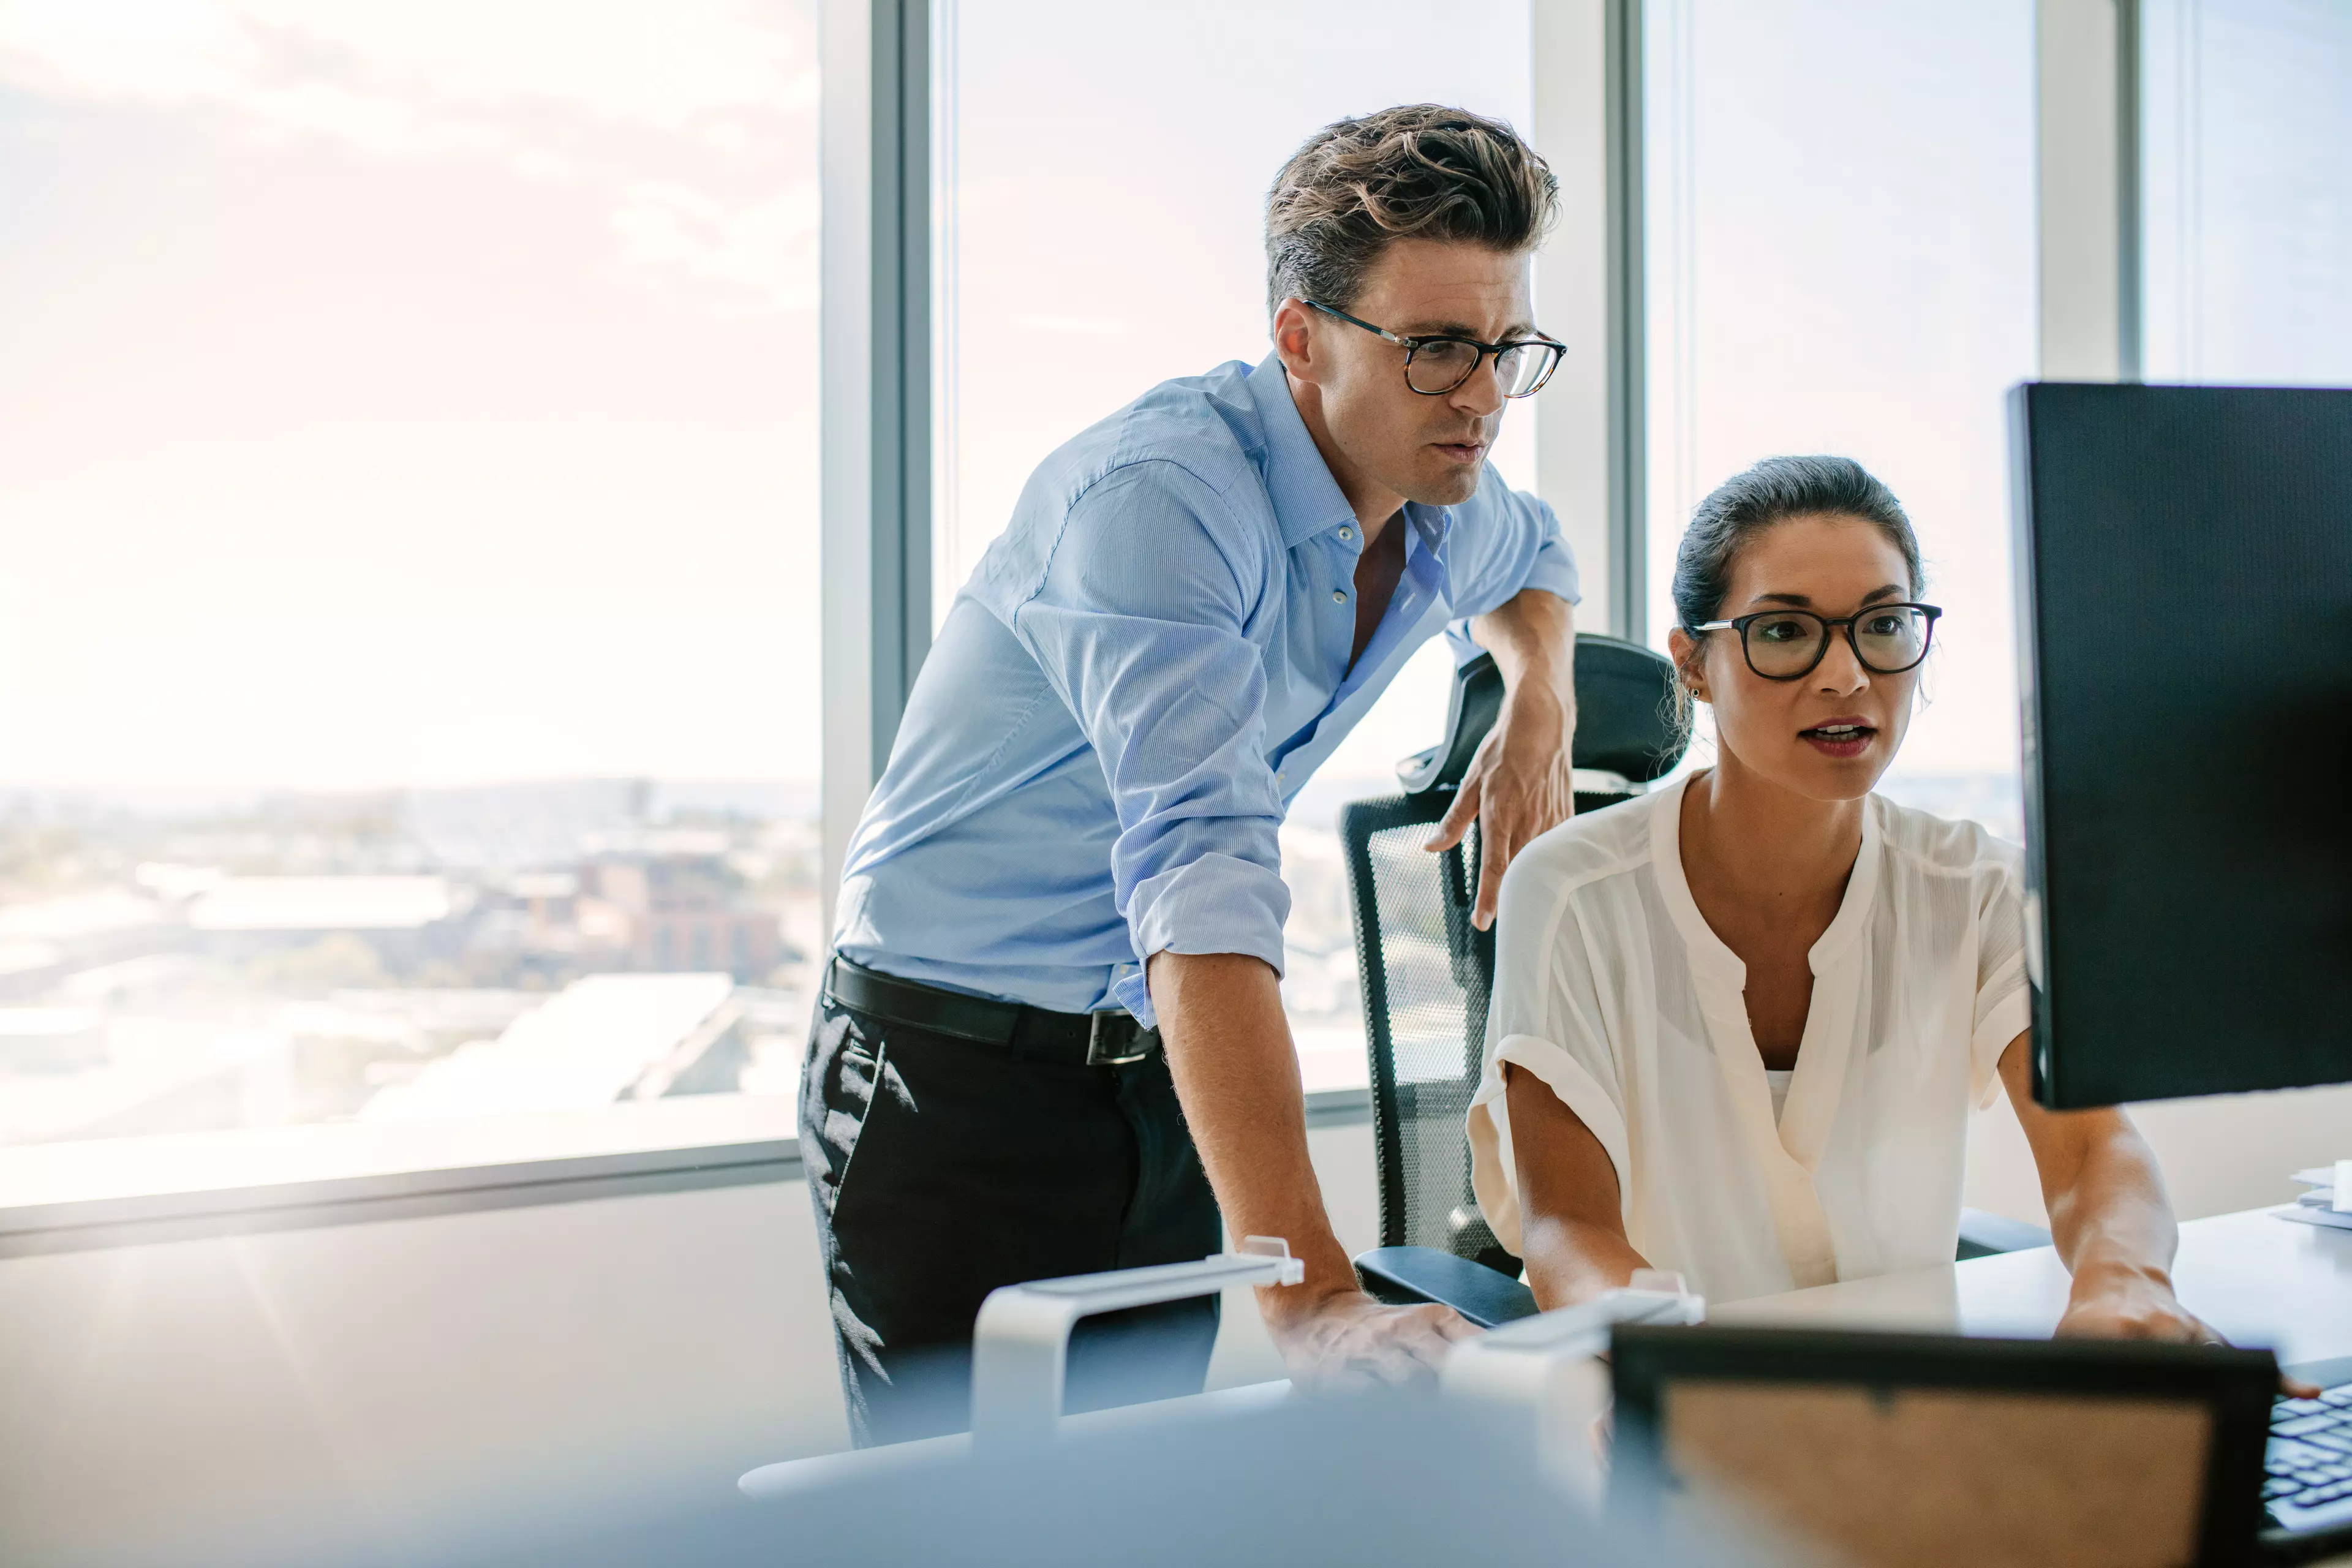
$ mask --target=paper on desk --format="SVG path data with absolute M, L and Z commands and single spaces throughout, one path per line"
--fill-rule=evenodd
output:
M 2316 1166 L 2294 1173 L 2292 1179 L 2305 1187 L 2332 1189 L 2328 1205 L 2336 1213 L 2352 1215 L 2352 1159 L 2336 1161 L 2332 1166 Z

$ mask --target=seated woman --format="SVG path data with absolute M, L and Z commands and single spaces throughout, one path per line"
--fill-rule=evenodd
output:
M 1643 799 L 1563 824 L 1524 849 L 1503 880 L 1486 1071 L 1469 1116 L 1476 1196 L 1498 1239 L 1525 1258 L 1537 1300 L 1548 1310 L 1598 1295 L 1647 1265 L 1677 1270 L 1710 1300 L 1737 1300 L 1954 1258 L 1969 1116 L 2004 1083 L 2036 1160 L 2057 1247 L 2074 1279 L 2062 1331 L 2197 1341 L 2218 1338 L 2175 1300 L 2168 1275 L 2177 1231 L 2154 1157 L 2120 1110 L 2050 1113 L 2032 1100 L 2020 852 L 1976 826 L 1905 808 L 1870 793 L 1901 747 L 1937 610 L 1921 604 L 1920 555 L 1909 521 L 1887 489 L 1849 459 L 1773 458 L 1726 483 L 1700 506 L 1678 552 L 1671 650 L 1686 693 L 1715 710 L 1717 763 Z

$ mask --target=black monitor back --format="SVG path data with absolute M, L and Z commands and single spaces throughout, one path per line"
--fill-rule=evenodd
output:
M 2029 882 L 2027 952 L 2034 990 L 2036 1099 L 2052 1108 L 2352 1081 L 2352 391 L 2028 384 L 2011 395 Z

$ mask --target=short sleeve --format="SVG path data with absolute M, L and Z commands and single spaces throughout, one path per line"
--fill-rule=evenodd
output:
M 1505 875 L 1498 901 L 1496 966 L 1484 1071 L 1468 1116 L 1475 1195 L 1497 1240 L 1515 1253 L 1520 1248 L 1520 1216 L 1514 1149 L 1502 1068 L 1507 1062 L 1536 1076 L 1595 1135 L 1616 1170 L 1622 1210 L 1629 1214 L 1633 1187 L 1622 1078 L 1601 983 L 1573 887 L 1549 860 L 1540 838 L 1517 858 Z
M 1980 1109 L 1990 1105 L 2000 1091 L 1999 1061 L 2008 1045 L 2030 1026 L 2032 1015 L 2025 961 L 2022 856 L 2014 847 L 1992 840 L 1996 854 L 1979 865 L 1977 883 L 1978 971 L 1971 1034 L 1971 1085 L 1973 1102 Z

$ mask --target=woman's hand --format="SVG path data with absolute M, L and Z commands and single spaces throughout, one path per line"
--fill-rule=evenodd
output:
M 2146 1269 L 2093 1266 L 2075 1275 L 2066 1310 L 2055 1331 L 2060 1337 L 2139 1339 L 2197 1344 L 2226 1345 L 2230 1342 L 2217 1331 L 2186 1310 L 2176 1299 L 2168 1277 Z M 2314 1398 L 2321 1392 L 2317 1386 L 2281 1374 L 2280 1392 L 2285 1397 Z
M 2169 1279 L 2159 1270 L 2131 1267 L 2091 1265 L 2075 1276 L 2066 1310 L 2056 1330 L 2059 1336 L 2150 1340 L 2186 1343 L 2227 1344 L 2223 1336 L 2183 1308 L 2174 1294 Z

